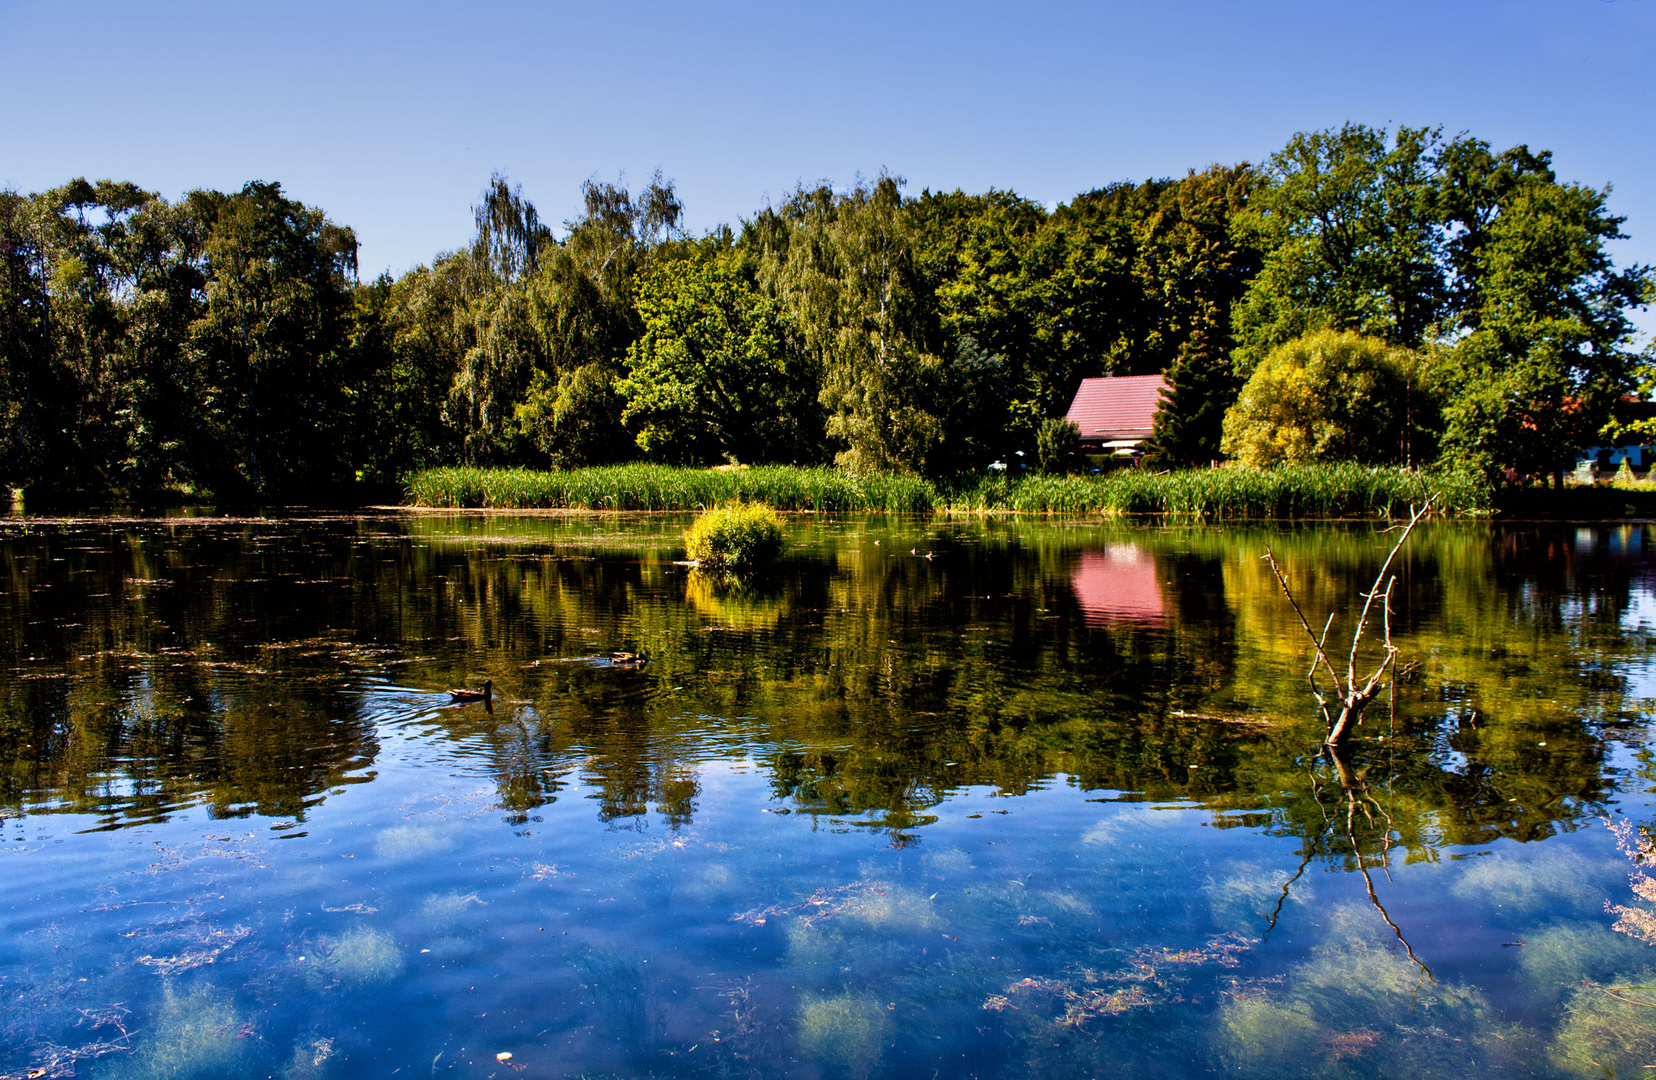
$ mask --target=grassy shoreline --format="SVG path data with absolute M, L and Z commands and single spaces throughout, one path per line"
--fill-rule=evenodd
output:
M 782 511 L 928 514 L 942 512 L 1175 517 L 1200 520 L 1232 518 L 1380 518 L 1404 515 L 1430 491 L 1437 494 L 1440 511 L 1451 516 L 1487 516 L 1498 508 L 1489 487 L 1461 474 L 1438 474 L 1346 464 L 1282 466 L 1268 471 L 1227 467 L 1163 473 L 1127 469 L 1099 476 L 971 476 L 939 483 L 911 476 L 854 476 L 824 467 L 767 466 L 719 471 L 634 463 L 562 472 L 458 467 L 427 470 L 411 478 L 407 499 L 414 507 L 518 510 L 697 511 L 735 502 L 763 501 Z

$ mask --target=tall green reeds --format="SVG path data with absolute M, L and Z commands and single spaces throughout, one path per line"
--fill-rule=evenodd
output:
M 902 476 L 855 476 L 831 469 L 770 466 L 721 471 L 633 463 L 568 471 L 543 472 L 520 469 L 441 468 L 421 472 L 410 481 L 408 497 L 413 505 L 430 507 L 516 509 L 575 509 L 625 511 L 705 510 L 732 502 L 764 502 L 784 511 L 810 511 L 928 513 L 941 504 L 936 488 L 921 478 Z
M 891 475 L 857 476 L 822 467 L 768 466 L 722 471 L 634 463 L 561 472 L 515 469 L 441 468 L 418 473 L 409 484 L 409 502 L 425 507 L 631 511 L 704 510 L 734 502 L 764 502 L 782 511 L 926 513 L 938 511 L 1170 516 L 1206 520 L 1230 518 L 1346 518 L 1403 516 L 1429 492 L 1438 493 L 1437 507 L 1448 514 L 1478 515 L 1490 512 L 1494 495 L 1484 482 L 1461 473 L 1422 473 L 1400 468 L 1371 468 L 1355 464 L 1289 465 L 1266 470 L 1225 467 L 1162 473 L 1130 468 L 1095 476 L 972 476 L 939 487 L 921 478 Z
M 1424 474 L 1401 468 L 1372 468 L 1350 463 L 1289 465 L 1268 469 L 1225 467 L 1162 473 L 1130 468 L 1095 476 L 986 477 L 956 489 L 949 498 L 949 508 L 960 511 L 1130 515 L 1165 515 L 1198 519 L 1323 517 L 1327 518 L 1406 516 L 1409 506 L 1421 503 L 1428 492 L 1439 494 L 1436 505 L 1446 513 L 1466 515 L 1489 513 L 1493 493 L 1481 480 L 1459 473 Z

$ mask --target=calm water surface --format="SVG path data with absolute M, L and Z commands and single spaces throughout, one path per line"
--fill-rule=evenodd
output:
M 1606 820 L 1652 821 L 1647 726 L 1656 695 L 1656 532 L 1648 527 L 1438 525 L 1418 533 L 1394 597 L 1393 637 L 1418 670 L 1369 713 L 1345 773 L 1319 756 L 1303 635 L 1258 555 L 1271 543 L 1313 619 L 1334 611 L 1337 639 L 1390 542 L 1372 527 L 1173 528 L 874 518 L 794 519 L 784 565 L 748 580 L 712 581 L 677 563 L 684 517 L 409 517 L 0 522 L 0 1077 L 694 1077 L 1638 1076 L 1655 1054 L 1656 950 L 1614 929 L 1613 905 L 1641 906 Z M 445 688 L 494 681 L 492 708 L 450 705 Z M 644 654 L 642 669 L 611 662 L 613 649 Z

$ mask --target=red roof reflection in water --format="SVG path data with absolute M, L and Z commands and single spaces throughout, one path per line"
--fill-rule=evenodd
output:
M 1162 623 L 1166 618 L 1164 599 L 1154 557 L 1137 546 L 1129 544 L 1109 544 L 1102 550 L 1083 550 L 1072 574 L 1072 586 L 1087 625 L 1103 625 L 1122 622 Z

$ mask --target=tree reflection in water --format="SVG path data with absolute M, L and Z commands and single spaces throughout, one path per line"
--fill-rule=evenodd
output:
M 6 803 L 104 812 L 111 824 L 147 819 L 203 798 L 219 813 L 297 814 L 332 786 L 367 777 L 385 707 L 419 716 L 464 749 L 492 757 L 504 805 L 520 820 L 557 791 L 556 776 L 589 775 L 604 791 L 599 814 L 618 821 L 661 803 L 688 822 L 698 758 L 752 752 L 792 808 L 903 832 L 953 792 L 984 784 L 1014 795 L 1062 775 L 1081 787 L 1194 799 L 1237 822 L 1320 837 L 1324 813 L 1298 759 L 1316 734 L 1300 695 L 1303 648 L 1256 555 L 1264 535 L 1253 529 L 1137 529 L 992 522 L 929 525 L 930 561 L 890 554 L 906 543 L 871 544 L 892 522 L 799 522 L 793 561 L 768 579 L 712 581 L 673 565 L 673 523 L 582 519 L 503 536 L 487 517 L 295 522 L 75 525 L 11 536 L 3 547 L 5 664 L 18 675 L 1 694 Z M 1426 663 L 1384 733 L 1362 728 L 1354 761 L 1365 771 L 1384 761 L 1396 842 L 1414 856 L 1438 845 L 1540 838 L 1595 814 L 1608 789 L 1604 754 L 1639 713 L 1622 672 L 1650 656 L 1650 637 L 1622 620 L 1643 585 L 1642 531 L 1607 556 L 1563 528 L 1425 527 L 1401 568 L 1397 638 Z M 1314 528 L 1270 533 L 1272 546 L 1308 568 L 1307 609 L 1338 609 L 1384 555 L 1384 539 L 1367 528 Z M 438 713 L 412 688 L 446 685 L 491 676 L 507 705 L 492 716 L 474 708 Z M 580 661 L 626 644 L 646 648 L 654 663 L 636 671 Z M 393 700 L 364 690 L 366 678 L 409 688 Z
M 1643 731 L 1652 645 L 1649 537 L 1641 527 L 1423 525 L 1398 569 L 1393 638 L 1422 665 L 1340 754 L 1318 755 L 1323 728 L 1304 700 L 1305 642 L 1258 553 L 1266 543 L 1305 575 L 1295 590 L 1308 610 L 1338 610 L 1372 579 L 1390 543 L 1373 526 L 1175 528 L 990 520 L 795 519 L 788 558 L 766 577 L 714 581 L 676 564 L 682 518 L 448 516 L 11 526 L 1 544 L 0 806 L 6 817 L 82 814 L 109 832 L 188 818 L 280 818 L 284 828 L 365 791 L 402 793 L 359 853 L 410 894 L 396 924 L 362 893 L 294 906 L 364 921 L 288 941 L 278 923 L 182 921 L 132 963 L 191 963 L 217 948 L 259 955 L 270 1001 L 299 986 L 394 996 L 420 957 L 451 964 L 500 925 L 569 942 L 536 970 L 533 991 L 592 1071 L 695 1071 L 663 1057 L 624 1061 L 602 1035 L 661 1054 L 713 1053 L 731 1071 L 775 1072 L 806 1058 L 830 1076 L 931 1066 L 921 1040 L 960 1043 L 987 1073 L 1089 1075 L 1126 1056 L 1140 1073 L 1168 1072 L 1168 1053 L 1254 1075 L 1517 1068 L 1525 1050 L 1561 1075 L 1592 1059 L 1635 1006 L 1573 985 L 1640 986 L 1642 965 L 1579 920 L 1542 924 L 1504 957 L 1558 1017 L 1537 1028 L 1476 989 L 1437 920 L 1423 940 L 1401 866 L 1436 866 L 1470 896 L 1535 887 L 1535 846 L 1603 817 L 1626 778 L 1617 762 Z M 461 880 L 422 876 L 488 848 L 487 832 L 438 804 L 474 776 L 487 788 L 476 812 L 511 842 L 555 848 L 577 813 L 603 838 L 573 875 L 561 854 L 534 856 L 516 894 Z M 243 1024 L 249 1004 L 202 984 L 151 1004 L 147 1024 L 180 1023 L 193 1000 Z M 677 953 L 644 950 L 664 918 L 693 928 L 670 943 L 687 952 L 705 934 L 709 973 L 658 973 Z M 1297 940 L 1284 915 L 1314 908 L 1324 934 L 1266 970 L 1260 938 Z M 319 1061 L 341 1035 L 308 1014 L 290 1018 L 292 1045 Z M 1363 889 L 1315 906 L 1302 902 L 1315 870 Z M 494 708 L 451 707 L 442 687 L 494 684 Z M 775 817 L 729 821 L 750 776 Z M 686 1021 L 667 1002 L 701 994 L 713 1011 Z M 847 832 L 875 837 L 852 858 L 836 845 Z M 488 1008 L 546 1028 L 511 998 Z M 1157 818 L 1202 824 L 1157 841 Z M 648 655 L 645 667 L 605 662 L 616 649 Z M 196 850 L 158 864 L 188 875 Z

